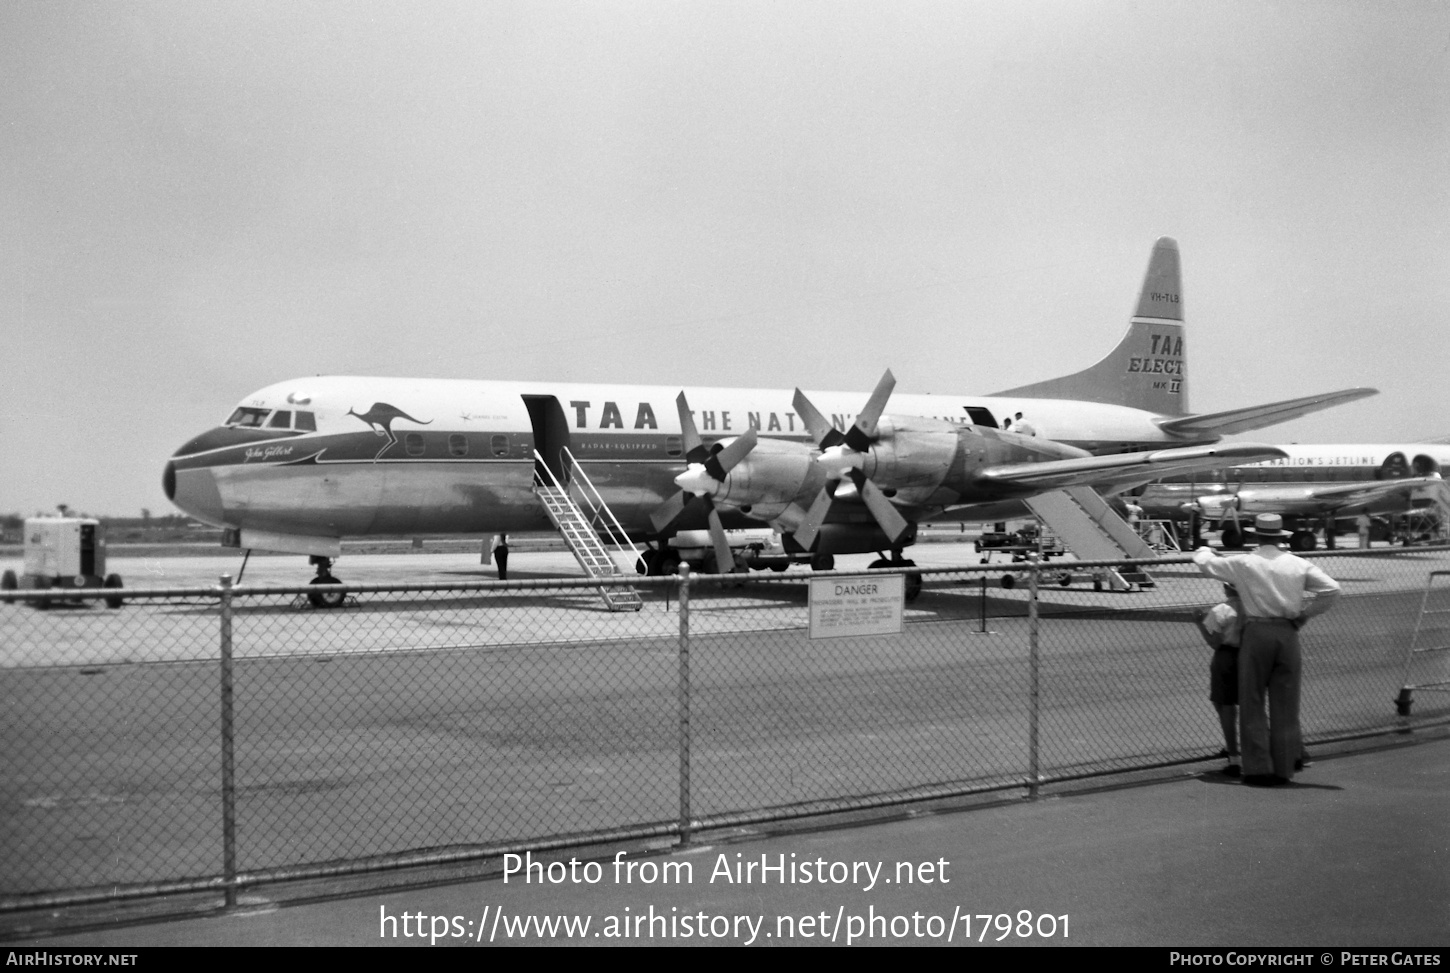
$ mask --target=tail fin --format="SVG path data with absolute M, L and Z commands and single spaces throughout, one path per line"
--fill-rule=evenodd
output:
M 1176 240 L 1163 236 L 1155 244 L 1135 312 L 1125 336 L 1111 353 L 1089 368 L 1067 376 L 1003 391 L 996 395 L 1050 399 L 1072 399 L 1128 406 L 1171 417 L 1188 414 L 1188 383 L 1179 252 Z

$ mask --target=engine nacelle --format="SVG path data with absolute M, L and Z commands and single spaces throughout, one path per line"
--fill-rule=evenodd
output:
M 709 495 L 715 503 L 734 507 L 752 519 L 769 522 L 786 531 L 798 530 L 815 498 L 830 484 L 834 497 L 848 503 L 857 496 L 856 486 L 848 476 L 863 476 L 895 506 L 919 509 L 939 509 L 958 503 L 987 502 L 1002 498 L 1003 484 L 982 479 L 980 474 L 991 467 L 1085 457 L 1088 452 L 1049 440 L 927 418 L 881 416 L 872 444 L 862 451 L 838 445 L 820 452 L 801 442 L 760 438 L 752 450 L 733 465 L 721 481 L 713 478 L 703 464 L 693 464 L 675 482 L 688 493 Z M 865 550 L 880 549 L 880 530 L 876 532 Z M 868 543 L 864 538 L 844 542 L 849 546 Z
M 926 418 L 883 416 L 878 424 L 875 442 L 864 452 L 843 451 L 837 461 L 824 454 L 820 460 L 832 475 L 843 475 L 847 466 L 858 469 L 890 498 L 899 504 L 915 506 L 929 505 L 948 476 L 961 449 L 960 425 Z
M 961 503 L 984 503 L 1004 499 L 1002 482 L 983 480 L 981 474 L 994 467 L 1089 457 L 1089 452 L 1056 441 L 1019 435 L 981 426 L 962 426 L 955 429 L 957 443 L 952 465 L 938 492 L 931 500 L 933 505 L 947 505 Z M 1031 488 L 1023 488 L 1022 494 L 1031 493 Z
M 815 452 L 809 445 L 798 442 L 761 438 L 750 452 L 728 471 L 723 481 L 714 479 L 700 466 L 693 466 L 675 482 L 688 492 L 708 495 L 717 503 L 737 508 L 750 517 L 767 522 L 775 519 L 793 502 L 820 489 L 826 476 L 814 463 Z

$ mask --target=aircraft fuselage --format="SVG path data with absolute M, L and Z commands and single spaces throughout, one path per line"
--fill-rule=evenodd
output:
M 567 447 L 625 527 L 647 532 L 648 516 L 677 489 L 673 480 L 686 468 L 673 387 L 388 378 L 321 377 L 280 382 L 245 397 L 227 423 L 192 439 L 174 454 L 165 474 L 168 494 L 179 507 L 203 522 L 226 528 L 334 538 L 374 535 L 518 532 L 551 528 L 533 492 L 537 450 L 557 475 L 559 449 Z M 1185 444 L 1159 430 L 1150 412 L 1116 405 L 1041 399 L 901 394 L 889 403 L 903 445 L 892 460 L 907 463 L 907 432 L 916 437 L 971 436 L 980 462 L 1017 462 Z M 707 444 L 756 430 L 761 439 L 814 446 L 792 403 L 793 390 L 698 388 L 686 390 L 696 426 Z M 914 481 L 915 493 L 897 500 L 929 510 L 1002 500 L 1001 491 L 974 491 L 968 470 L 933 469 L 929 461 Z M 860 392 L 823 392 L 810 396 L 837 429 L 849 428 L 863 400 Z M 991 425 L 1020 411 L 1037 429 L 1037 442 L 999 433 Z M 727 526 L 758 526 L 763 513 L 723 509 Z M 808 475 L 798 486 L 803 495 L 819 488 Z

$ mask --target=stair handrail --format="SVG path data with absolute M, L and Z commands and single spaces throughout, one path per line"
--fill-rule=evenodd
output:
M 562 492 L 567 493 L 564 488 L 559 482 L 538 450 L 534 448 L 532 452 L 536 462 L 534 476 L 534 486 L 547 488 L 551 485 Z M 539 475 L 540 468 L 547 476 L 547 482 Z
M 599 492 L 567 447 L 561 447 L 560 455 L 570 472 L 571 487 L 578 487 L 581 499 L 590 509 L 589 523 L 599 532 L 607 536 L 612 546 L 622 554 L 627 548 L 637 562 L 641 556 L 641 552 L 632 541 Z

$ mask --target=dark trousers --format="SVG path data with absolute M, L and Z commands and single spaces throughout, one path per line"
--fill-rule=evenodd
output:
M 499 580 L 507 580 L 507 563 L 509 553 L 507 547 L 498 547 L 493 552 L 494 559 L 497 569 Z
M 1273 775 L 1288 779 L 1293 778 L 1295 761 L 1302 754 L 1302 738 L 1299 719 L 1302 670 L 1301 651 L 1297 631 L 1287 619 L 1251 619 L 1246 621 L 1240 646 L 1239 666 L 1240 741 L 1244 775 Z

